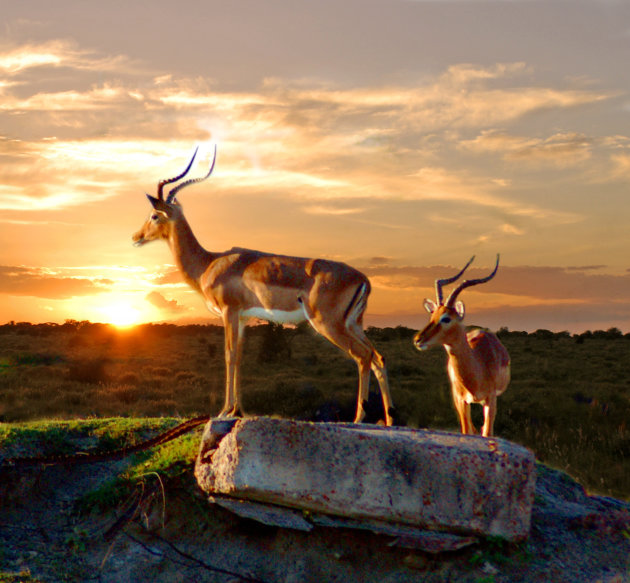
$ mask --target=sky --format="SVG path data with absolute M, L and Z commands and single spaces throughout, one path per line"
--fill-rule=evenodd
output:
M 219 252 L 237 246 L 283 254 L 340 260 L 362 270 L 372 282 L 366 325 L 422 327 L 428 322 L 422 299 L 434 297 L 434 279 L 454 274 L 474 254 L 471 278 L 488 274 L 500 252 L 500 270 L 491 282 L 463 291 L 468 323 L 498 329 L 571 331 L 617 328 L 630 333 L 629 181 L 630 177 L 630 4 L 624 0 L 357 0 L 107 1 L 72 0 L 3 2 L 0 35 L 0 321 L 63 322 L 68 319 L 125 324 L 144 322 L 217 322 L 177 274 L 169 247 L 160 241 L 135 249 L 130 239 L 150 213 L 145 193 L 155 194 L 158 181 L 183 171 L 197 145 L 201 154 L 190 176 L 204 175 L 216 144 L 217 162 L 212 178 L 177 195 L 194 232 L 206 249 Z

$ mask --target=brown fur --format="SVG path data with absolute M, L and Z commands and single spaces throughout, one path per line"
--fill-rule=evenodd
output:
M 363 403 L 368 397 L 370 370 L 374 372 L 380 387 L 387 426 L 392 424 L 392 404 L 384 361 L 363 332 L 363 316 L 371 286 L 365 275 L 343 263 L 321 259 L 311 259 L 278 255 L 238 248 L 212 254 L 201 247 L 184 216 L 180 205 L 149 197 L 155 210 L 139 231 L 132 237 L 138 246 L 157 239 L 166 240 L 185 280 L 200 293 L 209 309 L 223 320 L 225 331 L 226 385 L 225 405 L 220 415 L 238 415 L 242 412 L 238 372 L 242 354 L 245 323 L 251 317 L 294 323 L 308 319 L 313 328 L 356 361 L 359 371 L 359 388 L 355 422 L 361 422 L 365 415 Z
M 414 344 L 420 349 L 443 345 L 448 355 L 447 369 L 450 379 L 454 404 L 460 420 L 462 433 L 474 433 L 475 429 L 470 416 L 470 403 L 481 403 L 484 408 L 484 423 L 482 431 L 483 436 L 492 436 L 497 404 L 497 397 L 506 391 L 510 378 L 510 358 L 506 349 L 492 332 L 477 328 L 467 332 L 463 323 L 463 303 L 459 309 L 441 305 L 433 308 L 429 324 L 414 336 Z M 444 316 L 450 318 L 450 322 L 443 323 Z

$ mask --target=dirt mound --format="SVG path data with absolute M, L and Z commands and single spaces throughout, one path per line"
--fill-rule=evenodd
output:
M 539 464 L 531 534 L 527 542 L 516 546 L 492 539 L 454 553 L 433 554 L 392 546 L 393 538 L 361 530 L 319 527 L 308 532 L 272 527 L 239 517 L 206 501 L 192 480 L 192 470 L 182 479 L 163 482 L 157 474 L 147 474 L 135 494 L 124 504 L 118 504 L 106 512 L 79 513 L 76 503 L 85 493 L 125 470 L 126 460 L 71 467 L 54 466 L 17 471 L 4 471 L 0 483 L 0 573 L 22 573 L 20 580 L 44 581 L 157 582 L 163 581 L 270 582 L 352 581 L 388 583 L 415 581 L 509 582 L 556 581 L 618 583 L 630 581 L 630 505 L 611 498 L 588 496 L 582 487 L 567 475 Z

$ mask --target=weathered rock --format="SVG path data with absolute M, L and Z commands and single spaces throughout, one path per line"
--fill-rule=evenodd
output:
M 301 422 L 266 418 L 250 418 L 236 421 L 231 429 L 225 420 L 211 421 L 204 432 L 195 471 L 199 485 L 206 492 L 349 518 L 397 523 L 432 530 L 487 536 L 498 536 L 514 541 L 526 538 L 529 532 L 535 485 L 535 459 L 530 451 L 506 440 L 402 428 L 384 428 L 375 426 Z
M 305 517 L 302 511 L 276 505 L 220 496 L 210 496 L 208 500 L 243 518 L 249 519 L 266 525 L 299 531 L 309 532 L 316 526 L 322 526 L 328 529 L 341 528 L 345 529 L 369 531 L 375 534 L 383 535 L 393 538 L 387 545 L 420 550 L 435 554 L 456 551 L 479 542 L 479 538 L 445 532 L 431 531 L 412 526 L 396 523 L 362 519 L 353 519 L 308 512 Z

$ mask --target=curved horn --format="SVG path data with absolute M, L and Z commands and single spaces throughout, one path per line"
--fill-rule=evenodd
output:
M 163 187 L 168 184 L 175 182 L 183 177 L 187 174 L 191 167 L 194 161 L 198 151 L 198 146 L 194 152 L 192 157 L 187 167 L 182 173 L 175 177 L 163 180 L 158 183 L 158 198 L 163 201 Z
M 436 297 L 438 305 L 443 305 L 443 296 L 442 287 L 451 283 L 459 279 L 475 258 L 474 254 L 466 265 L 454 276 L 450 277 L 451 278 L 437 279 L 435 282 Z
M 172 202 L 177 192 L 178 192 L 183 188 L 191 184 L 201 182 L 207 179 L 212 173 L 215 165 L 217 152 L 217 148 L 215 143 L 213 160 L 209 170 L 205 176 L 199 178 L 193 179 L 188 180 L 178 185 L 171 190 L 168 195 L 166 202 L 168 203 Z
M 472 286 L 484 283 L 488 281 L 494 277 L 498 269 L 499 263 L 499 254 L 497 254 L 496 264 L 493 271 L 487 276 L 483 278 L 468 280 L 463 281 L 456 289 L 452 291 L 447 300 L 445 304 L 446 307 L 452 307 L 456 300 L 458 295 L 465 289 Z

